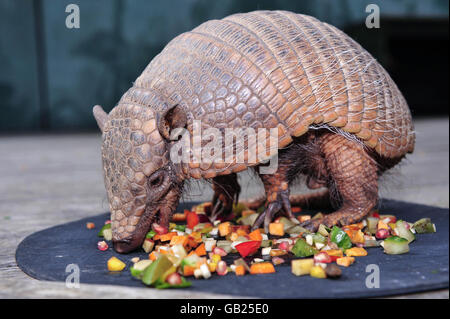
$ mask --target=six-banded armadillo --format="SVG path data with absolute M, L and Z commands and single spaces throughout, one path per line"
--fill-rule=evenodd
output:
M 378 202 L 378 175 L 396 164 L 409 152 L 413 151 L 415 137 L 410 113 L 406 101 L 389 75 L 366 50 L 338 29 L 309 16 L 283 11 L 258 11 L 228 16 L 222 20 L 212 20 L 176 37 L 151 62 L 108 115 L 98 106 L 94 107 L 94 114 L 103 134 L 102 156 L 105 184 L 110 205 L 114 247 L 119 252 L 129 252 L 141 244 L 147 231 L 153 226 L 166 227 L 177 205 L 186 179 L 212 178 L 214 214 L 229 212 L 240 191 L 236 173 L 254 164 L 238 162 L 189 162 L 175 163 L 168 154 L 177 141 L 169 139 L 175 128 L 185 128 L 192 134 L 194 120 L 200 120 L 203 128 L 214 127 L 219 129 L 245 127 L 254 128 L 276 128 L 278 133 L 278 168 L 274 174 L 259 174 L 264 184 L 266 196 L 264 200 L 248 204 L 257 206 L 265 202 L 265 210 L 257 219 L 254 226 L 267 225 L 279 212 L 292 218 L 290 201 L 311 206 L 335 204 L 336 212 L 305 223 L 304 227 L 315 229 L 321 223 L 328 225 L 353 223 L 364 217 Z M 306 175 L 309 188 L 327 187 L 314 195 L 289 197 L 289 185 L 299 175 Z M 262 163 L 254 163 L 257 172 Z

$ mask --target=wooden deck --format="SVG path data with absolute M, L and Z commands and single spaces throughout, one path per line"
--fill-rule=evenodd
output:
M 151 289 L 82 284 L 79 289 L 69 289 L 62 283 L 39 281 L 30 278 L 17 267 L 14 257 L 16 247 L 23 238 L 36 231 L 59 224 L 98 214 L 108 209 L 101 172 L 100 151 L 101 139 L 99 134 L 56 134 L 48 135 L 0 136 L 0 298 L 174 298 L 227 298 L 232 296 L 206 294 L 202 292 L 186 294 L 183 290 L 159 291 Z M 381 191 L 382 197 L 444 207 L 449 207 L 449 118 L 416 120 L 417 141 L 415 153 L 385 177 Z M 262 185 L 245 172 L 240 180 L 243 191 L 241 198 L 251 197 L 262 193 Z M 209 185 L 195 182 L 185 200 L 209 200 L 212 195 Z M 398 298 L 449 298 L 448 289 L 432 292 L 396 297 Z M 305 190 L 301 186 L 294 191 Z

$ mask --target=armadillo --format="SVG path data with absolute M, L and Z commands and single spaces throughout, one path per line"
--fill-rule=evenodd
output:
M 150 63 L 108 115 L 100 106 L 94 106 L 93 113 L 102 132 L 102 156 L 104 179 L 110 208 L 114 249 L 122 254 L 134 250 L 141 244 L 150 228 L 166 229 L 182 195 L 184 182 L 190 179 L 206 179 L 211 181 L 214 192 L 211 215 L 229 213 L 239 197 L 240 188 L 236 173 L 252 167 L 264 183 L 265 197 L 247 203 L 250 208 L 265 205 L 252 228 L 266 227 L 279 214 L 295 219 L 290 208 L 293 203 L 307 207 L 331 207 L 335 212 L 305 222 L 300 225 L 313 231 L 321 224 L 328 226 L 345 225 L 359 221 L 377 206 L 378 198 L 378 180 L 381 174 L 398 163 L 414 149 L 415 135 L 410 111 L 404 97 L 385 69 L 361 46 L 340 30 L 311 16 L 282 11 L 257 11 L 230 15 L 221 20 L 210 20 L 193 29 L 174 38 Z M 172 133 L 181 128 L 192 134 L 197 120 L 203 128 L 231 128 L 276 129 L 278 166 L 272 174 L 258 173 L 263 163 L 221 162 L 173 162 L 170 151 L 179 140 L 172 138 Z M 306 176 L 306 185 L 316 193 L 290 195 L 289 188 L 298 176 Z

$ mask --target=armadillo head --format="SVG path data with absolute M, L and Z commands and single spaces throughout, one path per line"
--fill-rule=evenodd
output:
M 158 113 L 149 107 L 138 105 L 119 104 L 107 115 L 100 106 L 94 106 L 93 113 L 103 134 L 102 156 L 104 180 L 110 207 L 114 249 L 120 253 L 130 252 L 142 244 L 146 234 L 152 227 L 157 229 L 168 228 L 169 220 L 177 205 L 181 194 L 184 178 L 179 168 L 172 164 L 169 158 L 169 142 L 167 138 L 174 125 L 181 126 L 185 125 L 183 113 L 178 114 L 176 106 L 165 112 Z

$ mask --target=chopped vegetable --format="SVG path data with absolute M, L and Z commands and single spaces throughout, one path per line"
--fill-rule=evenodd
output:
M 435 224 L 432 223 L 430 219 L 431 218 L 422 218 L 414 223 L 412 227 L 418 234 L 428 233 L 432 233 L 436 232 L 436 229 Z
M 145 269 L 143 273 L 142 278 L 143 283 L 147 285 L 151 285 L 154 283 L 165 273 L 173 266 L 172 262 L 164 255 L 160 256 L 160 257 L 150 264 L 150 266 L 146 268 Z
M 360 247 L 355 247 L 345 250 L 345 252 L 346 256 L 352 257 L 367 256 L 367 252 L 364 248 Z
M 223 276 L 227 274 L 228 270 L 228 269 L 227 265 L 225 261 L 219 261 L 217 265 L 216 272 L 217 274 Z
M 355 260 L 355 258 L 353 257 L 345 256 L 347 257 L 343 257 L 337 258 L 336 263 L 341 266 L 347 267 L 351 265 Z
M 306 221 L 311 219 L 311 216 L 309 215 L 301 215 L 297 217 L 298 221 L 301 223 L 305 222 Z
M 388 238 L 383 241 L 382 245 L 386 254 L 392 254 L 394 255 L 399 254 L 403 254 L 409 252 L 409 248 L 408 241 L 407 239 L 396 236 L 393 236 Z
M 111 271 L 118 272 L 123 270 L 126 266 L 127 265 L 116 257 L 111 257 L 107 262 L 107 267 L 109 271 Z
M 387 238 L 390 234 L 389 230 L 385 229 L 378 229 L 375 235 L 377 239 L 383 239 Z
M 99 241 L 97 244 L 97 248 L 101 251 L 106 251 L 108 248 L 108 244 L 104 241 Z
M 317 253 L 317 250 L 311 246 L 307 244 L 305 240 L 301 239 L 298 239 L 295 244 L 291 251 L 293 252 L 296 257 L 307 257 L 312 256 Z
M 331 263 L 333 261 L 331 257 L 324 251 L 325 252 L 320 252 L 314 256 L 314 262 L 317 263 Z
M 231 223 L 229 222 L 226 222 L 219 224 L 218 229 L 219 227 L 219 232 L 220 236 L 225 237 L 229 234 L 230 234 L 232 230 Z
M 379 219 L 378 217 L 372 216 L 367 218 L 367 229 L 370 234 L 375 234 L 377 231 L 377 227 Z
M 258 263 L 255 263 L 250 266 L 250 273 L 253 274 L 260 274 L 275 273 L 275 269 L 272 263 L 268 262 L 262 262 Z
M 262 237 L 261 233 L 259 229 L 257 229 L 255 230 L 248 235 L 249 239 L 253 241 L 262 241 Z
M 272 235 L 280 236 L 284 236 L 284 225 L 281 223 L 270 223 L 269 226 L 269 233 Z
M 318 278 L 322 278 L 320 279 L 326 278 L 326 274 L 325 269 L 320 266 L 313 266 L 310 271 L 310 276 L 313 277 Z
M 109 223 L 110 224 L 105 224 L 100 230 L 97 235 L 99 236 L 97 237 L 104 237 L 104 230 L 109 229 L 111 229 L 111 224 Z
M 330 229 L 325 226 L 326 225 L 320 224 L 318 229 L 318 233 L 325 237 L 328 237 Z
M 297 276 L 308 275 L 310 274 L 311 269 L 314 265 L 314 259 L 310 258 L 308 259 L 300 259 L 292 260 L 291 263 L 291 270 L 293 274 Z
M 130 267 L 130 271 L 132 276 L 137 278 L 140 279 L 142 278 L 143 271 L 149 266 L 151 265 L 152 261 L 148 259 L 144 259 L 146 260 L 141 260 L 135 263 L 134 264 L 134 265 Z
M 238 265 L 240 266 L 236 266 L 235 270 L 235 274 L 238 276 L 241 276 L 245 275 L 245 271 L 246 271 L 245 267 L 242 265 Z
M 242 257 L 246 257 L 246 256 L 254 254 L 259 248 L 261 244 L 261 242 L 259 241 L 248 241 L 239 244 L 235 246 L 236 249 Z
M 337 244 L 337 246 L 341 248 L 346 249 L 350 248 L 352 245 L 351 241 L 349 237 L 343 230 L 336 226 L 335 225 L 332 229 L 331 234 L 331 241 Z
M 153 230 L 151 230 L 146 234 L 146 238 L 149 239 L 153 238 L 156 234 L 157 233 Z
M 143 243 L 142 247 L 143 249 L 146 253 L 150 253 L 153 249 L 155 244 L 153 240 L 149 239 L 146 238 Z
M 408 243 L 412 242 L 415 238 L 415 235 L 410 231 L 405 224 L 407 223 L 401 220 L 398 220 L 396 223 L 395 234 L 400 237 L 404 238 L 408 240 Z

